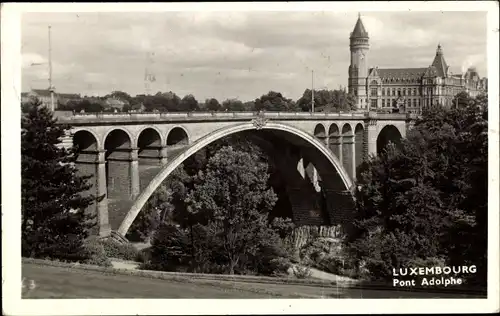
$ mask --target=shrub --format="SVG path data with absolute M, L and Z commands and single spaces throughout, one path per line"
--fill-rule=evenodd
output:
M 288 270 L 293 266 L 288 258 L 279 257 L 273 259 L 269 261 L 269 266 L 272 271 L 271 275 L 281 277 L 279 276 L 284 276 L 288 275 Z
M 295 276 L 296 277 L 300 279 L 305 279 L 310 277 L 312 273 L 309 267 L 305 266 L 299 266 L 297 265 L 292 268 L 293 273 Z
M 106 239 L 100 241 L 103 246 L 106 253 L 109 258 L 113 258 L 125 260 L 138 260 L 139 251 L 130 243 L 126 243 L 122 244 L 114 240 L 110 239 Z
M 178 271 L 179 267 L 189 265 L 189 260 L 192 253 L 192 246 L 188 235 L 186 231 L 173 225 L 165 224 L 161 224 L 153 236 L 150 249 L 150 259 L 140 267 L 154 270 L 173 271 Z
M 108 267 L 112 266 L 111 262 L 107 256 L 104 247 L 100 241 L 95 237 L 90 237 L 84 241 L 84 254 L 86 258 L 82 263 Z

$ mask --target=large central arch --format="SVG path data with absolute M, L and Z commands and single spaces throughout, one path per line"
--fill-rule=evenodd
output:
M 328 163 L 330 168 L 334 169 L 342 182 L 342 186 L 344 190 L 352 190 L 353 184 L 348 174 L 334 154 L 318 139 L 304 131 L 286 124 L 274 122 L 269 122 L 262 124 L 255 122 L 249 122 L 222 128 L 211 133 L 193 143 L 182 152 L 164 166 L 137 198 L 118 229 L 118 233 L 124 236 L 139 213 L 150 197 L 166 178 L 181 164 L 189 157 L 204 147 L 217 140 L 229 135 L 245 131 L 258 129 L 284 132 L 296 136 L 316 149 Z

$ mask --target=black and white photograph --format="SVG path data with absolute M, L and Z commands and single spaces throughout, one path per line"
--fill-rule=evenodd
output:
M 499 312 L 499 192 L 498 2 L 373 2 L 168 3 L 2 4 L 2 281 L 5 315 L 190 314 L 274 313 Z

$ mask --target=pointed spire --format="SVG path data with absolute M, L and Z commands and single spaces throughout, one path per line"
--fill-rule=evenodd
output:
M 364 26 L 362 22 L 360 13 L 358 13 L 358 18 L 355 26 L 353 32 L 352 32 L 350 37 L 353 38 L 368 38 L 368 34 L 366 31 Z
M 437 47 L 436 54 L 437 55 L 442 55 L 443 53 L 442 48 L 439 42 Z
M 440 43 L 439 43 L 436 51 L 436 55 L 431 65 L 434 66 L 437 72 L 438 76 L 442 77 L 446 77 L 447 76 L 448 68 L 449 68 L 444 58 L 443 52 Z

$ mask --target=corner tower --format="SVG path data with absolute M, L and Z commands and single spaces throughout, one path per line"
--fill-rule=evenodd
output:
M 366 82 L 368 75 L 368 63 L 369 37 L 362 22 L 360 15 L 358 13 L 358 18 L 353 31 L 350 35 L 350 61 L 349 72 L 348 87 L 349 93 L 352 93 L 356 99 L 356 107 L 362 109 L 367 107 L 367 87 Z

